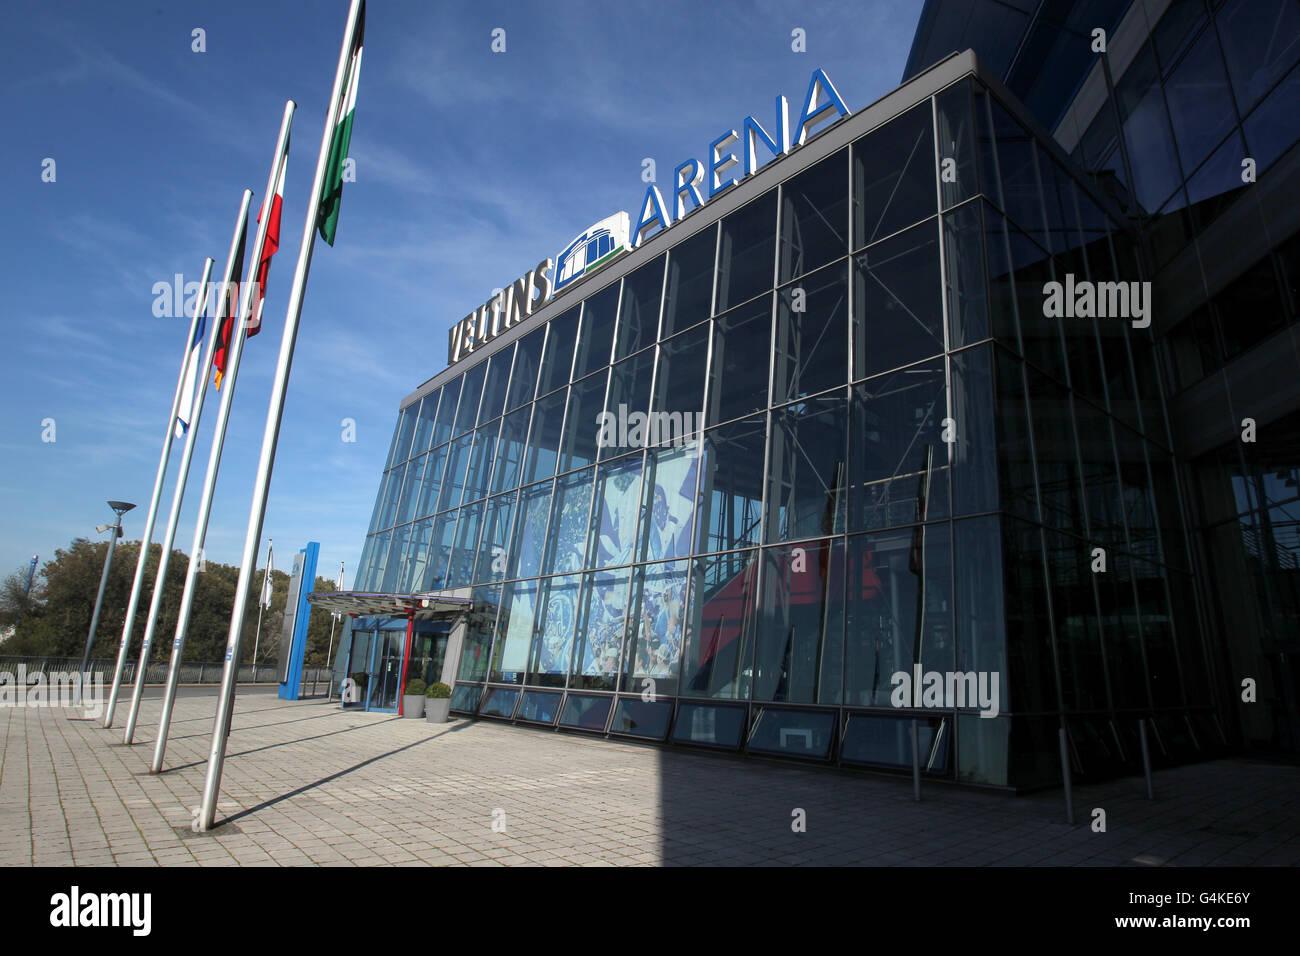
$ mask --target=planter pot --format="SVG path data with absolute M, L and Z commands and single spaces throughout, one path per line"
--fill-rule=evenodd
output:
M 408 718 L 419 719 L 425 715 L 425 708 L 426 698 L 422 695 L 411 695 L 403 694 L 403 717 Z
M 428 698 L 425 704 L 425 718 L 427 722 L 438 724 L 446 722 L 449 714 L 450 702 L 449 698 L 436 699 Z

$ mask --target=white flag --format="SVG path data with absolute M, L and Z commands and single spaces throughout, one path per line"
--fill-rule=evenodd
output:
M 174 434 L 176 438 L 183 438 L 193 418 L 193 412 L 197 399 L 197 386 L 206 318 L 206 308 L 200 314 L 190 348 L 182 390 L 182 396 L 174 426 Z
M 271 578 L 273 567 L 273 556 L 271 544 L 269 542 L 268 547 L 268 564 L 266 570 L 260 601 L 261 605 L 267 609 L 271 608 L 272 588 L 272 582 Z
M 341 562 L 340 569 L 336 585 L 336 591 L 343 591 L 344 587 L 344 562 Z M 335 612 L 332 616 L 337 620 L 341 620 L 341 613 Z

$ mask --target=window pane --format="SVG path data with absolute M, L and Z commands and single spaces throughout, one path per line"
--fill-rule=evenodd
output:
M 848 330 L 848 269 L 846 264 L 837 264 L 807 277 L 778 292 L 772 396 L 773 403 L 785 403 L 846 382 Z
M 677 695 L 677 679 L 685 630 L 686 596 L 689 577 L 689 561 L 682 560 L 638 567 L 634 571 L 628 631 L 628 645 L 625 654 L 623 690 L 641 692 L 652 686 L 654 695 Z
M 660 308 L 666 256 L 660 256 L 624 278 L 615 351 L 615 360 L 628 356 L 652 344 L 657 340 Z
M 845 704 L 890 707 L 893 688 L 892 675 L 901 672 L 911 674 L 917 661 L 924 671 L 946 672 L 953 668 L 951 551 L 950 534 L 947 522 L 849 537 L 847 554 L 848 582 Z
M 539 574 L 549 521 L 551 497 L 551 481 L 523 488 L 520 493 L 518 512 L 513 534 L 513 544 L 509 552 L 508 577 L 532 577 Z
M 441 390 L 439 389 L 425 396 L 420 404 L 415 433 L 412 444 L 412 453 L 417 454 L 428 449 L 431 443 Z
M 874 378 L 854 388 L 852 433 L 853 438 L 849 528 L 867 530 L 946 516 L 949 510 L 948 457 L 951 444 L 943 441 L 943 419 L 947 414 L 943 364 L 941 360 Z
M 951 403 L 957 441 L 947 444 L 952 467 L 953 515 L 959 515 L 998 510 L 998 498 L 992 362 L 991 345 L 952 354 L 951 359 Z
M 705 433 L 703 475 L 700 488 L 701 515 L 700 524 L 700 550 L 707 552 L 727 550 L 760 543 L 763 485 L 761 472 L 754 464 L 764 461 L 766 438 L 766 415 L 763 414 L 712 429 Z
M 562 694 L 555 692 L 524 691 L 518 712 L 518 719 L 531 722 L 553 725 L 559 710 Z
M 591 532 L 588 536 L 588 568 L 633 564 L 641 502 L 642 453 L 637 453 L 600 466 L 595 489 L 595 497 L 591 515 Z
M 747 747 L 749 751 L 825 760 L 829 755 L 838 717 L 834 712 L 797 711 L 758 707 Z
M 1005 572 L 1007 655 L 1010 706 L 1017 711 L 1057 710 L 1058 705 L 1051 649 L 1051 634 L 1043 625 L 1049 620 L 1039 528 L 1008 518 L 1003 518 L 1003 564 Z
M 478 582 L 498 581 L 504 577 L 516 492 L 492 498 L 488 501 L 483 524 L 482 538 L 474 578 Z
M 487 361 L 481 361 L 463 376 L 462 398 L 456 416 L 454 433 L 459 434 L 473 428 L 477 420 L 477 413 L 486 373 Z
M 478 560 L 477 546 L 485 502 L 480 501 L 461 508 L 457 524 L 455 543 L 448 572 L 448 578 L 446 586 L 452 588 L 465 586 L 474 583 L 472 579 Z
M 780 267 L 780 281 L 785 282 L 809 272 L 848 253 L 848 214 L 847 149 L 826 159 L 783 184 L 782 189 Z
M 433 518 L 426 518 L 413 524 L 409 545 L 406 550 L 402 572 L 398 583 L 399 593 L 410 594 L 419 591 L 423 582 L 430 552 L 430 545 L 433 522 Z
M 435 445 L 443 443 L 451 438 L 460 394 L 462 389 L 463 377 L 457 377 L 445 385 L 442 390 L 442 397 L 438 409 L 435 425 L 433 441 Z
M 610 727 L 610 733 L 627 735 L 657 740 L 663 740 L 667 735 L 673 709 L 672 703 L 668 701 L 647 701 L 635 698 L 618 698 L 613 720 Z
M 721 312 L 771 289 L 774 284 L 774 260 L 776 237 L 776 190 L 772 190 L 722 220 L 718 273 L 719 277 L 716 312 Z
M 1252 112 L 1243 125 L 1251 150 L 1251 156 L 1257 161 L 1257 176 L 1269 168 L 1276 159 L 1289 149 L 1295 139 L 1295 132 L 1291 120 L 1296 102 L 1300 99 L 1300 68 L 1292 70 L 1259 107 Z
M 404 462 L 409 458 L 412 439 L 416 424 L 416 407 L 409 406 L 400 413 L 397 433 L 395 436 L 390 466 Z
M 1081 535 L 1085 533 L 1082 510 L 1082 495 L 1075 448 L 1075 438 L 1068 390 L 1029 368 L 1028 373 L 1031 412 L 1043 521 L 1051 527 Z
M 1039 520 L 1038 503 L 1029 438 L 1029 432 L 1022 364 L 999 349 L 994 351 L 995 365 L 995 384 L 997 403 L 996 419 L 998 430 L 998 470 L 1002 509 L 1034 521 Z
M 850 714 L 847 720 L 840 758 L 846 763 L 907 769 L 913 766 L 912 719 L 863 714 Z M 930 717 L 917 720 L 917 747 L 922 771 L 941 773 L 947 772 L 950 731 L 942 718 Z M 936 735 L 939 735 L 939 748 L 934 750 Z
M 841 391 L 792 406 L 773 413 L 768 467 L 766 541 L 775 542 L 840 533 L 845 527 L 847 462 L 847 401 Z
M 558 724 L 562 727 L 600 732 L 604 730 L 613 702 L 613 697 L 608 697 L 570 694 L 567 698 Z
M 497 447 L 497 459 L 492 478 L 492 492 L 497 493 L 516 487 L 520 482 L 521 469 L 527 446 L 527 435 L 532 407 L 526 406 L 503 417 Z
M 422 478 L 427 456 L 421 456 L 412 460 L 408 465 L 405 479 L 397 512 L 396 523 L 400 524 L 408 522 L 415 518 L 419 492 L 422 486 Z
M 1174 134 L 1184 170 L 1193 170 L 1236 122 L 1236 115 L 1214 30 L 1206 30 L 1164 84 Z
M 1238 107 L 1243 114 L 1250 110 L 1296 62 L 1300 52 L 1300 12 L 1292 0 L 1232 0 L 1218 13 L 1217 24 Z
M 515 359 L 505 407 L 508 412 L 533 399 L 537 383 L 546 330 L 542 326 L 518 340 Z
M 570 389 L 563 441 L 560 448 L 558 471 L 563 472 L 595 463 L 600 435 L 600 416 L 603 411 L 606 392 L 607 371 L 603 371 L 573 384 Z
M 682 694 L 686 696 L 748 700 L 750 692 L 750 646 L 757 589 L 758 551 L 750 550 L 696 559 L 693 564 L 690 609 L 691 619 L 682 669 Z
M 648 443 L 677 442 L 697 432 L 702 415 L 708 355 L 709 326 L 704 324 L 660 344 L 652 407 L 656 412 L 667 413 L 667 416 L 656 416 L 656 434 L 647 434 Z
M 855 143 L 853 147 L 853 171 L 855 206 L 853 246 L 858 248 L 888 236 L 935 213 L 937 204 L 934 141 L 930 102 L 928 100 Z
M 953 159 L 953 181 L 949 182 L 939 179 L 944 209 L 958 204 L 978 193 L 979 189 L 976 171 L 974 121 L 970 88 L 970 81 L 961 81 L 936 95 L 940 163 Z M 924 175 L 918 175 L 915 188 L 919 194 L 924 188 Z
M 458 511 L 449 511 L 435 517 L 431 539 L 431 548 L 421 591 L 441 590 L 446 586 L 447 571 L 453 547 L 456 522 Z
M 746 723 L 746 711 L 743 706 L 707 705 L 683 702 L 679 706 L 678 716 L 673 730 L 672 740 L 676 743 L 683 743 L 722 747 L 735 750 L 739 747 Z
M 448 462 L 441 487 L 437 506 L 434 510 L 440 512 L 455 508 L 461 503 L 466 473 L 470 460 L 473 434 L 461 436 L 451 443 L 448 452 Z
M 544 395 L 569 383 L 575 345 L 578 335 L 580 307 L 575 307 L 548 323 L 548 334 L 539 373 L 538 396 Z
M 574 672 L 570 686 L 585 689 L 613 690 L 617 679 L 624 636 L 630 574 L 628 568 L 609 572 L 596 572 L 583 575 L 584 586 L 574 659 Z
M 855 379 L 906 365 L 942 353 L 944 346 L 938 232 L 937 224 L 932 221 L 877 244 L 855 259 Z
M 529 684 L 563 687 L 569 671 L 572 645 L 577 617 L 581 577 L 577 574 L 543 579 L 539 592 L 534 644 L 529 667 Z
M 612 367 L 609 393 L 606 408 L 612 418 L 606 419 L 609 426 L 608 433 L 602 433 L 600 440 L 600 458 L 605 458 L 617 455 L 645 444 L 644 428 L 638 436 L 635 427 L 640 420 L 629 417 L 638 413 L 642 416 L 648 411 L 652 379 L 656 355 L 654 349 L 648 349 Z M 626 425 L 626 435 L 622 432 Z
M 667 280 L 661 337 L 667 337 L 709 317 L 711 312 L 714 269 L 717 237 L 716 227 L 708 227 L 695 235 L 683 241 L 669 251 Z
M 471 609 L 468 615 L 464 649 L 461 658 L 458 680 L 482 681 L 486 675 L 488 664 L 488 652 L 495 624 L 501 589 L 499 585 L 473 588 Z
M 986 274 L 983 247 L 982 203 L 974 202 L 963 206 L 943 218 L 944 239 L 945 285 L 947 295 L 950 329 L 950 348 L 959 348 L 989 337 L 990 331 L 985 283 Z
M 463 500 L 467 502 L 486 496 L 489 491 L 491 473 L 496 454 L 496 437 L 501 425 L 500 419 L 482 427 L 475 432 L 475 440 L 467 472 Z
M 718 317 L 713 324 L 713 352 L 706 420 L 711 425 L 741 417 L 765 409 L 768 404 L 768 384 L 771 349 L 772 297 L 768 295 Z
M 661 447 L 648 451 L 641 507 L 641 528 L 638 535 L 640 542 L 638 561 L 684 557 L 690 554 L 694 528 L 696 483 L 699 461 L 699 447 L 693 445 L 685 447 Z
M 1141 157 L 1141 161 L 1133 164 L 1133 189 L 1137 202 L 1147 211 L 1158 210 L 1177 186 L 1181 178 L 1168 117 L 1153 54 L 1149 42 L 1116 85 L 1115 94 L 1121 117 L 1123 132 L 1130 156 Z
M 582 320 L 574 371 L 574 380 L 579 379 L 609 364 L 619 296 L 619 283 L 615 283 L 588 297 L 583 304 Z
M 1050 532 L 1047 536 L 1049 579 L 1065 707 L 1074 710 L 1105 710 L 1108 706 L 1102 657 L 1100 630 L 1093 593 L 1093 574 L 1091 570 L 1091 543 L 1068 535 Z
M 403 463 L 394 468 L 390 473 L 389 481 L 385 490 L 385 500 L 378 528 L 391 528 L 395 522 L 396 513 L 407 465 Z
M 523 684 L 532 637 L 538 585 L 536 580 L 515 582 L 504 586 L 497 628 L 497 635 L 489 681 L 510 684 Z
M 491 356 L 483 387 L 483 395 L 478 414 L 477 421 L 480 425 L 496 418 L 502 414 L 513 359 L 514 347 L 509 346 Z
M 554 474 L 558 457 L 568 389 L 561 389 L 537 401 L 534 407 L 527 453 L 524 466 L 523 483 L 529 483 Z
M 586 535 L 590 510 L 594 469 L 589 468 L 557 479 L 547 541 L 547 548 L 541 574 L 564 573 L 583 570 L 586 550 Z
M 999 711 L 1007 710 L 1005 627 L 1003 613 L 1003 583 L 1001 561 L 1002 545 L 999 519 L 995 515 L 954 522 L 955 611 L 957 670 L 999 674 Z
M 797 547 L 768 548 L 763 550 L 761 591 L 756 625 L 756 649 L 754 667 L 754 700 L 839 704 L 844 630 L 844 599 L 845 573 L 843 540 L 812 541 Z

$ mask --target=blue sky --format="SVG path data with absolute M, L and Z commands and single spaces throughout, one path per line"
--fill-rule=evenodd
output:
M 344 560 L 350 587 L 401 398 L 445 366 L 448 327 L 598 219 L 640 203 L 642 159 L 655 158 L 662 184 L 687 157 L 704 158 L 709 142 L 750 114 L 767 118 L 775 95 L 786 94 L 796 114 L 814 68 L 823 67 L 854 112 L 893 89 L 900 80 L 921 0 L 728 3 L 446 3 L 370 1 L 353 149 L 358 181 L 346 185 L 336 245 L 315 247 L 258 562 L 272 537 L 281 570 L 309 539 L 321 542 L 319 573 L 332 578 Z M 275 360 L 346 10 L 347 0 L 53 3 L 11 5 L 0 45 L 0 86 L 8 113 L 1 151 L 5 346 L 0 351 L 0 574 L 41 559 L 112 518 L 104 500 L 119 497 L 139 506 L 124 519 L 127 538 L 140 538 L 189 319 L 153 316 L 155 282 L 198 281 L 205 255 L 222 268 L 242 188 L 252 188 L 259 205 L 286 97 L 298 102 L 286 188 L 281 249 L 272 266 L 264 328 L 244 352 L 206 546 L 208 559 L 235 564 L 241 552 Z M 217 404 L 213 390 L 205 408 L 175 545 L 189 550 Z M 177 442 L 154 541 L 162 536 L 181 447 Z M 793 29 L 806 30 L 806 54 L 791 51 Z M 491 52 L 491 33 L 506 30 L 506 53 Z M 206 53 L 191 51 L 195 27 L 206 32 Z M 343 419 L 356 420 L 356 441 L 343 442 Z M 44 159 L 55 160 L 55 182 L 41 182 Z M 55 442 L 42 441 L 44 419 L 55 421 Z

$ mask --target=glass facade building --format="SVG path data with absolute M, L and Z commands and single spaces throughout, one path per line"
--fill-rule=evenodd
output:
M 1210 201 L 1191 186 L 1203 169 L 1241 168 L 1220 156 L 1278 91 L 1252 73 L 1253 107 L 1237 105 L 1231 130 L 1180 130 L 1166 110 L 1176 177 L 1151 169 L 1151 99 L 1177 100 L 1168 47 L 1199 58 L 1223 13 L 1203 9 L 1199 26 L 1151 32 L 1142 2 L 1100 4 L 1116 35 L 1136 6 L 1144 16 L 1143 90 L 1082 57 L 1073 84 L 1016 89 L 1022 59 L 983 65 L 982 37 L 959 37 L 976 51 L 945 57 L 957 4 L 927 3 L 905 83 L 559 294 L 531 317 L 417 388 L 400 410 L 354 587 L 358 591 L 471 597 L 468 615 L 417 625 L 414 676 L 454 680 L 453 711 L 544 727 L 879 769 L 910 769 L 915 719 L 924 773 L 1017 790 L 1059 782 L 1058 728 L 1066 729 L 1073 772 L 1088 778 L 1140 770 L 1139 720 L 1147 720 L 1157 761 L 1193 759 L 1242 740 L 1219 622 L 1242 604 L 1269 612 L 1255 624 L 1275 642 L 1295 641 L 1295 412 L 1290 445 L 1261 442 L 1258 461 L 1221 441 L 1188 458 L 1176 420 L 1182 398 L 1224 370 L 1229 327 L 1239 350 L 1251 348 L 1228 310 L 1233 297 L 1261 296 L 1263 282 L 1212 297 L 1179 322 L 1162 315 L 1160 275 L 1186 256 L 1158 225 L 1178 212 L 1195 259 L 1197 222 L 1232 218 L 1233 199 Z M 1047 318 L 1043 301 L 1048 282 L 1154 282 L 1157 320 L 1147 329 L 1120 317 Z M 345 634 L 337 671 L 384 681 L 406 633 L 383 619 L 354 619 Z M 991 677 L 986 699 L 899 700 L 897 675 L 933 672 Z M 1287 334 L 1296 312 L 1293 234 L 1242 275 L 1267 271 L 1281 305 L 1267 335 Z M 1027 2 L 1015 49 L 1053 49 L 1035 30 L 1052 4 Z M 1210 598 L 1208 562 L 1246 580 Z M 1073 142 L 1061 127 L 1078 127 L 1087 107 L 1099 110 Z M 379 710 L 393 706 L 396 686 L 372 700 Z M 1261 177 L 1282 160 L 1257 155 Z

